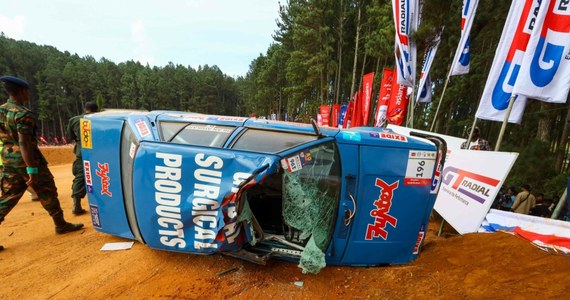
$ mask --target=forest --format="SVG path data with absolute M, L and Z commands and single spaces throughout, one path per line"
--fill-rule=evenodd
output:
M 272 43 L 265 52 L 252 60 L 247 75 L 235 77 L 227 75 L 214 64 L 194 67 L 173 63 L 163 66 L 143 65 L 136 61 L 114 62 L 104 58 L 84 57 L 47 45 L 12 39 L 0 32 L 0 74 L 20 76 L 32 84 L 30 108 L 38 114 L 40 134 L 62 136 L 68 119 L 80 113 L 85 101 L 96 101 L 104 108 L 118 108 L 152 110 L 160 109 L 190 111 L 211 114 L 246 116 L 250 115 L 265 116 L 275 113 L 281 120 L 307 121 L 316 116 L 319 105 L 346 103 L 359 87 L 363 74 L 375 72 L 372 108 L 375 108 L 383 68 L 394 68 L 394 25 L 390 0 L 290 0 L 281 2 Z M 441 32 L 441 42 L 430 73 L 434 92 L 431 103 L 415 105 L 413 127 L 428 131 L 440 102 L 440 110 L 434 126 L 436 132 L 465 138 L 473 121 L 511 3 L 505 0 L 480 0 L 471 32 L 471 56 L 470 71 L 467 75 L 451 76 L 443 98 L 442 91 L 461 33 L 461 12 L 463 1 L 457 0 L 424 0 L 419 28 L 412 37 L 416 42 L 420 57 L 436 35 Z M 561 195 L 569 176 L 568 149 L 568 125 L 570 112 L 568 104 L 555 104 L 529 100 L 521 124 L 508 124 L 500 150 L 521 153 L 507 180 L 507 185 L 529 184 L 549 198 Z M 501 122 L 479 120 L 477 124 L 483 137 L 494 147 L 501 127 Z M 418 56 L 418 69 L 422 59 Z

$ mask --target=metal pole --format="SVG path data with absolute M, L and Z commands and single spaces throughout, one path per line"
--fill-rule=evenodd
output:
M 470 149 L 470 145 L 474 130 L 476 126 L 477 120 L 477 118 L 474 118 L 474 121 L 471 127 L 471 128 L 466 145 L 466 148 L 464 149 Z
M 568 201 L 567 196 L 567 189 L 565 188 L 561 197 L 560 198 L 558 203 L 553 212 L 551 216 L 552 219 L 558 219 L 559 216 L 564 206 L 568 205 L 567 202 Z
M 511 95 L 510 100 L 509 98 L 509 103 L 502 126 L 500 132 L 498 139 L 496 144 L 495 151 L 499 151 L 500 147 L 508 122 L 512 109 L 515 99 L 515 95 Z
M 412 128 L 413 128 L 413 123 L 414 111 L 415 107 L 414 105 L 415 101 L 414 100 L 415 90 L 415 86 L 412 86 L 412 92 L 409 98 L 410 100 L 408 104 L 408 118 L 407 127 Z
M 440 109 L 441 104 L 443 100 L 446 89 L 447 86 L 450 78 L 451 66 L 451 64 L 450 63 L 446 80 L 440 98 L 433 121 L 432 120 L 432 124 L 430 128 L 430 131 L 433 132 L 435 123 L 437 119 L 438 113 Z

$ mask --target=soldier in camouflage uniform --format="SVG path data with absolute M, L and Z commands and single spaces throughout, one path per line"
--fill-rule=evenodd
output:
M 81 201 L 86 195 L 86 189 L 81 148 L 81 144 L 80 119 L 86 114 L 94 113 L 100 111 L 96 103 L 90 101 L 85 104 L 84 109 L 84 114 L 72 117 L 68 123 L 66 135 L 69 141 L 75 141 L 74 151 L 76 158 L 72 166 L 72 172 L 74 176 L 72 187 L 73 206 L 72 213 L 75 215 L 80 215 L 87 212 L 81 206 Z
M 35 136 L 36 126 L 36 120 L 34 114 L 22 105 L 29 101 L 29 84 L 25 81 L 16 77 L 8 76 L 2 76 L 0 81 L 4 82 L 4 86 L 9 98 L 5 104 L 0 105 L 0 138 L 4 146 L 1 154 L 3 165 L 1 180 L 0 213 L 0 225 L 4 220 L 6 216 L 18 202 L 29 185 L 35 190 L 40 199 L 40 203 L 53 219 L 56 233 L 61 234 L 76 231 L 82 228 L 84 224 L 74 224 L 66 222 L 60 204 L 53 176 L 47 166 L 47 162 L 39 150 Z M 0 245 L 0 250 L 4 249 Z

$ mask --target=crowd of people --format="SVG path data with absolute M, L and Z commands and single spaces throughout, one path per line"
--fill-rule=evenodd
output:
M 491 208 L 507 211 L 541 217 L 548 218 L 552 218 L 555 208 L 558 206 L 560 199 L 556 194 L 551 197 L 546 197 L 544 193 L 540 193 L 533 194 L 529 185 L 527 184 L 522 184 L 519 188 L 512 186 L 500 190 Z M 570 221 L 568 218 L 568 205 L 562 205 L 562 209 L 555 219 Z

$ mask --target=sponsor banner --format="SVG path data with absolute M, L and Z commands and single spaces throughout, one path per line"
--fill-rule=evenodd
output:
M 427 103 L 431 102 L 432 91 L 431 82 L 429 75 L 430 70 L 436 54 L 441 38 L 441 32 L 434 40 L 431 47 L 428 48 L 424 56 L 424 64 L 421 73 L 420 78 L 419 89 L 420 93 L 418 93 L 416 101 L 418 102 Z
M 391 93 L 393 84 L 394 69 L 384 68 L 383 75 L 380 86 L 380 91 L 378 97 L 378 101 L 376 110 L 376 114 L 374 124 L 375 127 L 382 127 L 386 121 L 387 117 L 387 113 L 389 101 L 391 97 Z
M 321 105 L 319 111 L 320 111 L 320 115 L 322 119 L 322 123 L 321 126 L 329 126 L 330 114 L 330 106 L 328 105 Z
M 486 216 L 484 221 L 479 230 L 481 232 L 489 232 L 504 231 L 511 232 L 531 242 L 544 250 L 551 250 L 555 252 L 562 252 L 566 254 L 570 254 L 570 222 L 563 221 L 539 217 L 491 209 Z
M 398 126 L 403 124 L 406 116 L 406 112 L 408 104 L 409 99 L 409 95 L 407 93 L 407 87 L 403 85 L 398 84 L 397 82 L 393 82 L 391 97 L 388 105 L 387 118 L 388 123 L 391 124 L 398 125 Z
M 338 120 L 338 128 L 346 128 L 344 124 L 345 124 L 346 117 L 348 106 L 348 104 L 347 103 L 343 103 L 342 105 L 341 103 L 340 110 Z
M 470 32 L 476 12 L 478 4 L 478 0 L 463 0 L 462 16 L 461 25 L 461 36 L 458 47 L 455 54 L 450 71 L 450 75 L 461 75 L 469 73 L 470 53 Z
M 352 116 L 354 112 L 354 101 L 350 101 L 349 103 L 348 101 L 348 105 L 346 108 L 346 112 L 344 115 L 344 119 L 342 124 L 342 128 L 348 128 L 352 127 L 351 122 Z
M 362 126 L 362 107 L 361 102 L 362 104 L 362 90 L 358 90 L 354 95 L 353 98 L 354 102 L 350 120 L 351 124 L 350 127 L 357 127 Z
M 81 128 L 80 126 L 81 132 L 81 143 L 82 149 L 92 149 L 92 135 L 91 120 L 89 120 L 81 118 L 80 120 Z
M 368 126 L 369 120 L 371 103 L 372 91 L 372 87 L 375 73 L 371 72 L 363 76 L 362 86 L 363 85 L 361 101 L 361 109 L 362 121 L 361 126 Z
M 513 90 L 514 94 L 521 95 L 551 103 L 565 103 L 570 89 L 570 0 L 543 0 L 535 22 L 528 46 L 521 64 L 518 78 Z
M 410 87 L 414 86 L 415 82 L 416 56 L 416 44 L 410 39 L 411 34 L 415 32 L 418 26 L 419 4 L 419 0 L 392 0 L 393 15 L 395 24 L 395 30 L 396 34 L 395 41 L 396 50 L 395 53 L 398 72 L 397 79 L 399 83 Z
M 534 27 L 535 17 L 539 9 L 541 0 L 513 0 L 503 30 L 482 96 L 476 115 L 477 118 L 502 122 L 504 121 L 505 116 L 515 83 L 517 79 L 521 63 Z M 516 99 L 509 117 L 508 122 L 520 124 L 526 103 L 527 97 L 519 95 Z
M 452 155 L 447 158 L 441 176 L 441 184 L 434 208 L 450 225 L 461 234 L 476 232 L 480 226 L 519 153 L 460 150 L 454 150 Z
M 339 104 L 333 104 L 332 107 L 331 124 L 332 122 L 331 126 L 335 128 L 338 127 L 340 117 L 341 105 Z

